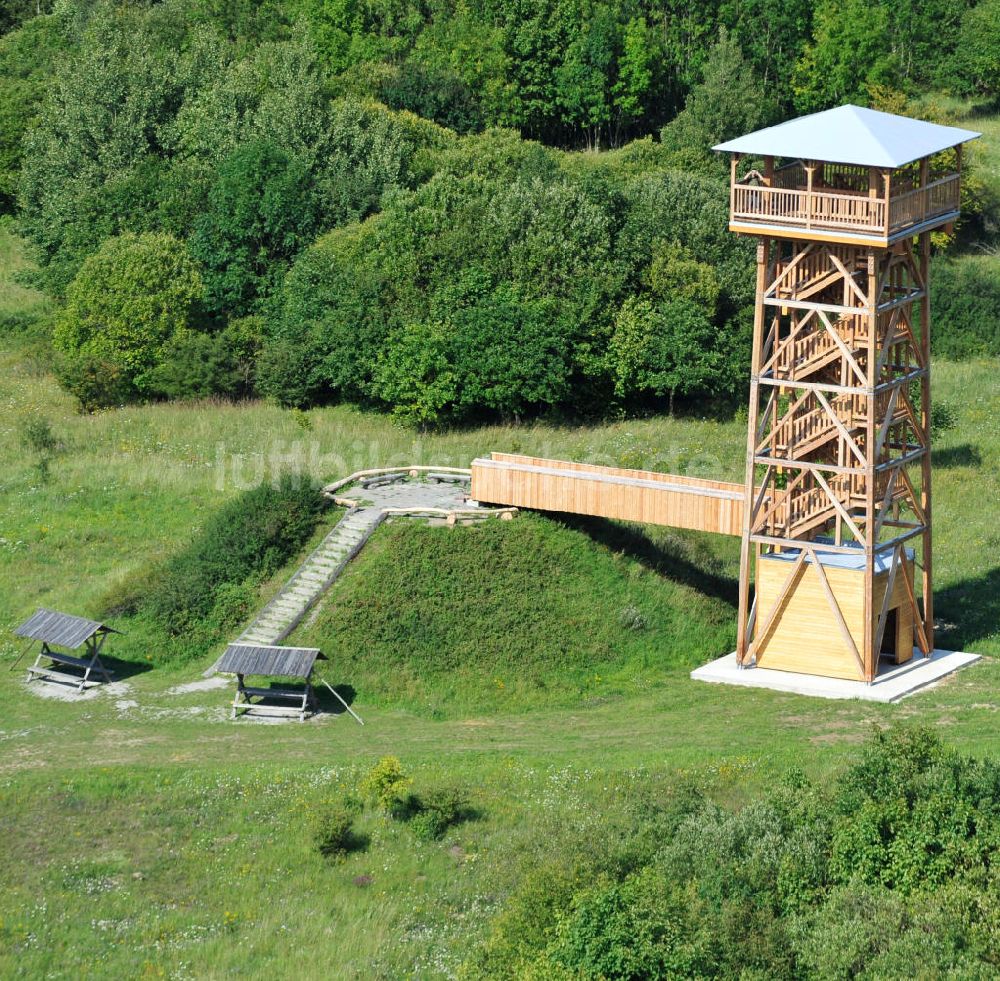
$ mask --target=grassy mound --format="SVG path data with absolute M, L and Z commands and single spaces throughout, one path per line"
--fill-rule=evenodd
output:
M 612 540 L 601 545 L 592 529 L 524 514 L 513 521 L 450 529 L 400 521 L 384 527 L 326 599 L 315 623 L 297 632 L 293 642 L 317 644 L 333 658 L 323 669 L 331 681 L 351 684 L 369 700 L 406 705 L 424 712 L 518 710 L 545 704 L 586 703 L 651 687 L 673 669 L 695 665 L 732 647 L 735 612 L 725 599 L 713 598 L 655 569 L 644 551 Z M 692 563 L 681 559 L 678 569 L 689 570 Z

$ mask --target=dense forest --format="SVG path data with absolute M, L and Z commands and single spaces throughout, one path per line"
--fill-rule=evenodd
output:
M 851 102 L 948 120 L 934 93 L 989 103 L 1000 89 L 1000 2 L 720 1 L 681 4 L 634 0 L 164 0 L 14 0 L 0 10 L 0 205 L 38 253 L 40 283 L 56 302 L 45 324 L 13 325 L 49 336 L 60 379 L 87 409 L 158 398 L 262 395 L 292 407 L 346 401 L 382 408 L 417 426 L 548 413 L 578 416 L 690 403 L 732 405 L 745 374 L 752 285 L 750 246 L 726 232 L 727 177 L 709 148 L 718 141 L 794 114 Z M 972 171 L 966 198 L 965 243 L 989 235 L 995 207 Z M 972 307 L 945 312 L 972 325 L 1000 306 L 1000 284 L 976 280 Z M 949 342 L 965 355 L 992 350 L 999 341 L 956 331 Z

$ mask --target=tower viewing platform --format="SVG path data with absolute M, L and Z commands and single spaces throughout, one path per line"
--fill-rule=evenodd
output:
M 980 135 L 974 132 L 848 105 L 799 118 L 719 144 L 714 149 L 731 153 L 730 230 L 741 233 L 879 247 L 955 222 L 960 209 L 961 144 Z M 761 167 L 740 168 L 747 159 L 763 162 Z

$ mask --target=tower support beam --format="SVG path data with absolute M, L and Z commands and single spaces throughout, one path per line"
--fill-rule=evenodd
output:
M 844 669 L 872 682 L 884 647 L 904 658 L 916 642 L 924 654 L 933 643 L 932 571 L 930 561 L 930 417 L 928 244 L 922 235 L 918 251 L 905 241 L 885 248 L 759 237 L 740 569 L 737 659 L 742 666 L 752 660 L 765 666 L 782 634 L 780 623 L 796 593 L 819 582 L 825 592 L 839 588 L 832 569 L 854 560 L 858 578 L 858 609 L 851 614 L 862 624 Z M 751 598 L 763 564 L 786 554 L 822 568 L 809 576 L 797 559 L 795 576 L 785 577 L 764 612 Z M 916 557 L 908 542 L 920 545 L 920 601 L 908 599 L 918 579 L 907 571 Z M 837 604 L 835 628 L 842 638 L 848 625 L 841 605 Z M 897 619 L 900 601 L 914 613 Z

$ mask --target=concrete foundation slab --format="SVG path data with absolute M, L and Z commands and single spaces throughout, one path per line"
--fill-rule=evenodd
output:
M 873 684 L 749 666 L 741 670 L 737 665 L 735 651 L 690 672 L 691 678 L 702 681 L 773 690 L 832 699 L 855 699 L 887 703 L 892 703 L 934 684 L 959 669 L 980 659 L 980 655 L 935 649 L 930 658 L 922 658 L 918 651 L 911 661 L 901 665 L 887 664 L 881 669 Z

